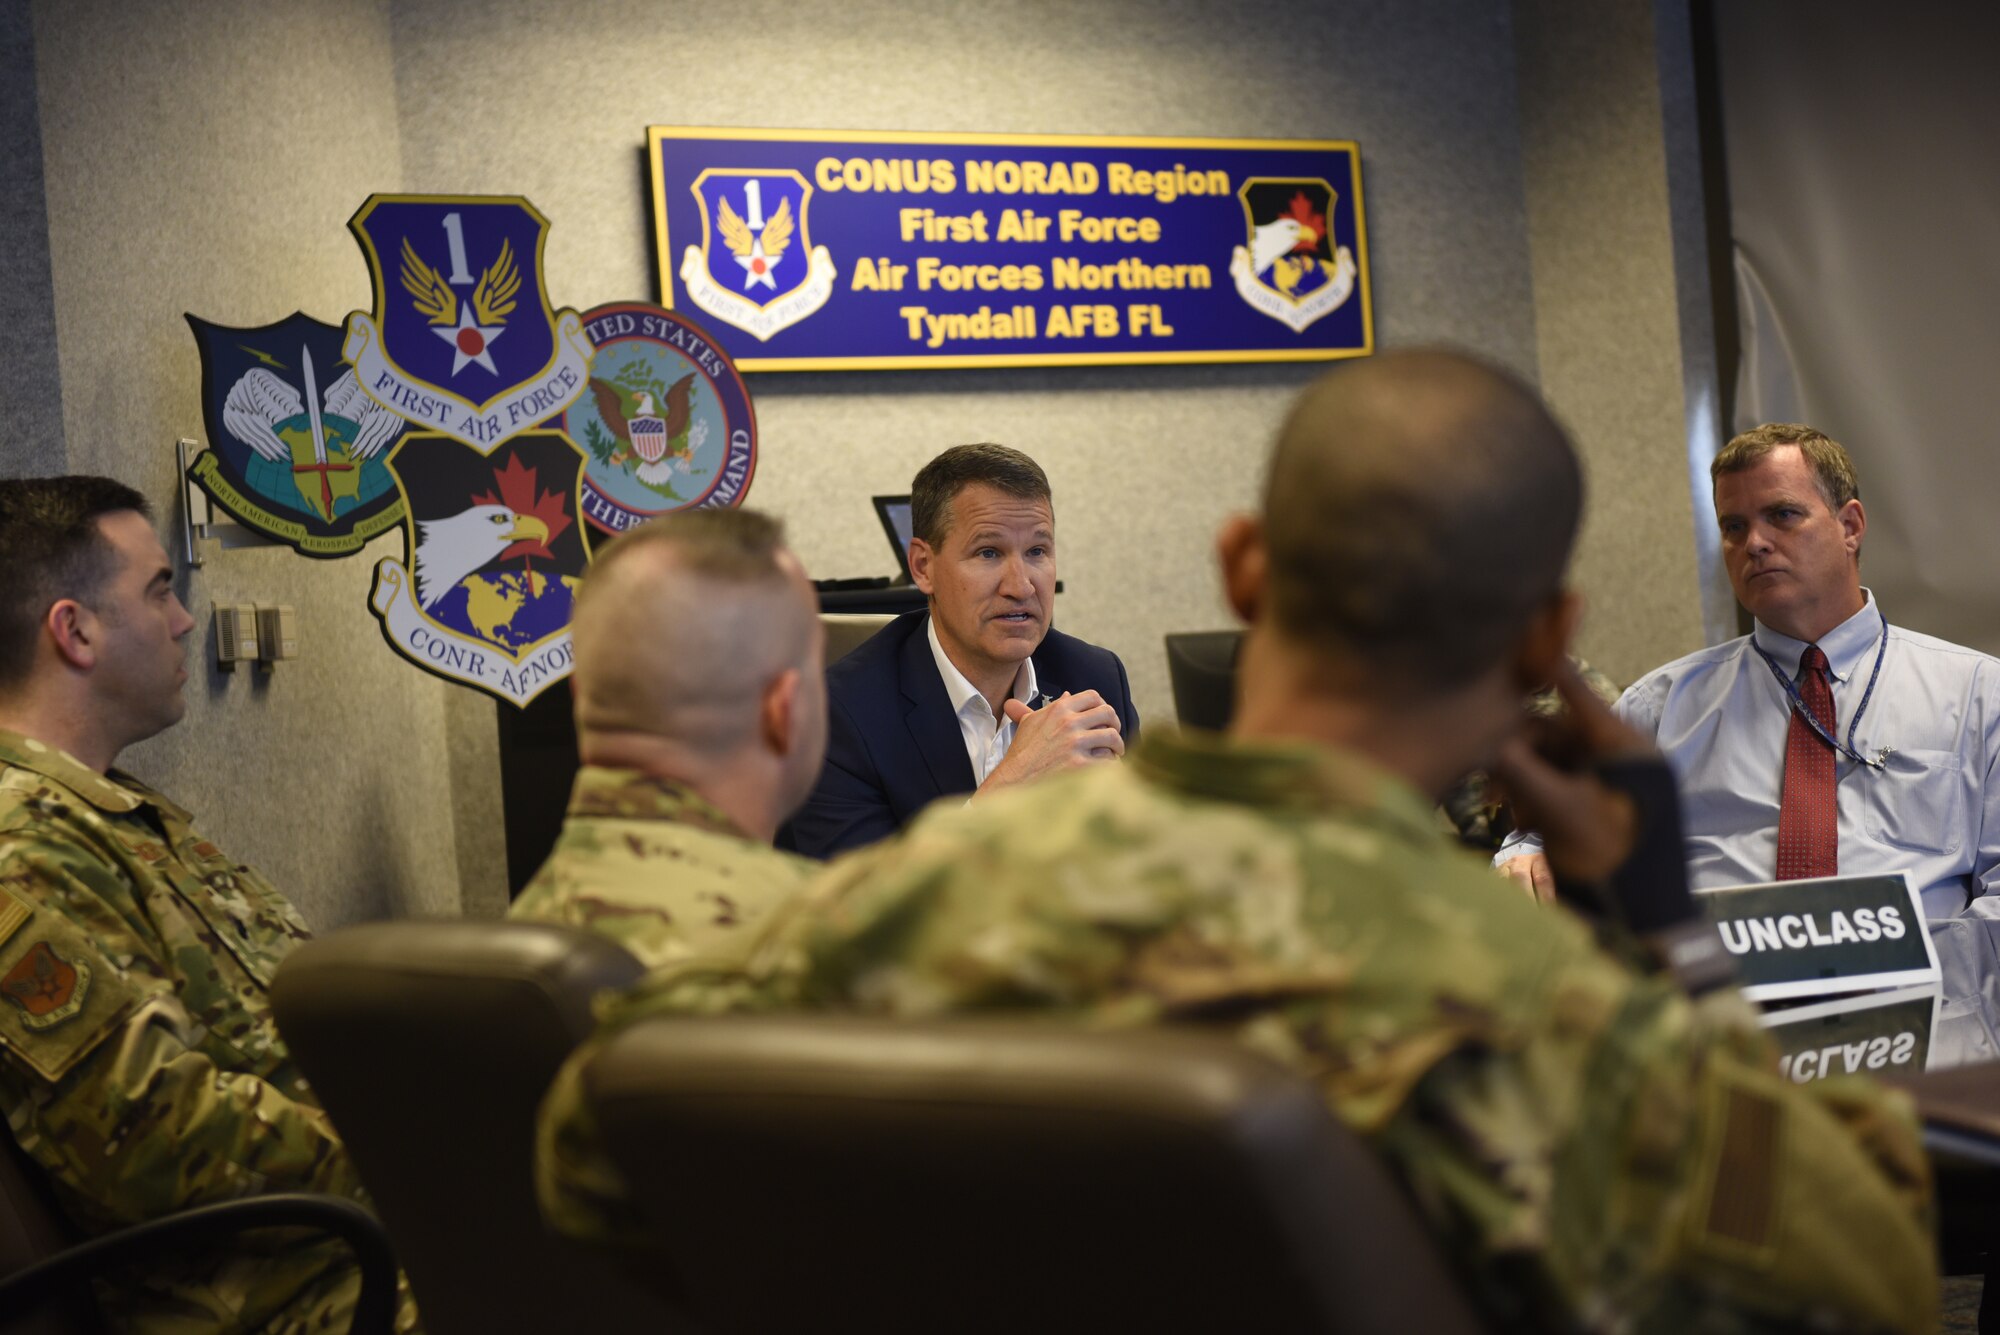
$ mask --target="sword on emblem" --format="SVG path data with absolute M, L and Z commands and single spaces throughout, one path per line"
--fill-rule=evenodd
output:
M 321 488 L 323 517 L 330 521 L 333 516 L 333 501 L 329 473 L 352 471 L 355 466 L 352 462 L 336 464 L 329 462 L 327 443 L 313 364 L 308 347 L 301 347 L 306 400 L 315 461 L 312 465 L 294 465 L 292 470 L 295 476 L 302 473 L 317 473 Z

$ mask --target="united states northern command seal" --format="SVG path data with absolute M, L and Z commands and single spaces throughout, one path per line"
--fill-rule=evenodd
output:
M 755 474 L 756 425 L 747 388 L 725 352 L 694 322 L 672 311 L 637 301 L 599 305 L 583 315 L 583 327 L 593 346 L 589 391 L 570 406 L 563 419 L 565 433 L 589 452 L 582 491 L 582 514 L 593 527 L 613 534 L 663 514 L 686 508 L 740 506 Z

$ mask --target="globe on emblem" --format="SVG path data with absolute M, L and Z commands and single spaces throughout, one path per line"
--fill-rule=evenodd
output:
M 666 453 L 669 439 L 665 420 L 656 416 L 639 416 L 629 419 L 627 424 L 634 449 L 646 464 L 657 463 Z

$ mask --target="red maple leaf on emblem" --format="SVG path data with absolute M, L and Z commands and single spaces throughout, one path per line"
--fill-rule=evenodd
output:
M 1303 191 L 1298 191 L 1295 195 L 1287 212 L 1280 216 L 1292 218 L 1309 231 L 1309 235 L 1303 235 L 1292 250 L 1310 252 L 1316 249 L 1321 238 L 1326 235 L 1326 221 L 1324 216 L 1313 209 L 1311 202 Z
M 498 495 L 488 491 L 471 497 L 475 504 L 502 504 L 519 515 L 535 517 L 546 525 L 548 532 L 547 542 L 531 539 L 517 541 L 505 549 L 498 559 L 503 561 L 513 557 L 543 556 L 553 559 L 555 554 L 548 545 L 570 526 L 572 519 L 564 510 L 564 499 L 560 493 L 538 491 L 536 470 L 515 457 L 494 472 Z

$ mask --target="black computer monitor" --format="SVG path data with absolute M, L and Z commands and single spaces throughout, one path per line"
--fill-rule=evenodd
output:
M 878 495 L 871 498 L 888 541 L 896 553 L 901 573 L 901 582 L 907 583 L 910 579 L 908 551 L 912 535 L 911 495 Z
M 1244 634 L 1240 631 L 1173 633 L 1164 637 L 1177 718 L 1182 726 L 1219 731 L 1227 727 L 1233 714 L 1235 665 Z

